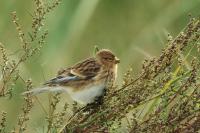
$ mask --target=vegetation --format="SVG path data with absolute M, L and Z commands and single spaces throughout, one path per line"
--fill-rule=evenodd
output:
M 17 12 L 12 12 L 11 16 L 17 32 L 19 41 L 15 41 L 21 45 L 16 46 L 11 45 L 19 50 L 14 50 L 4 43 L 0 43 L 0 53 L 1 57 L 0 64 L 1 68 L 0 79 L 0 107 L 2 112 L 0 118 L 0 133 L 4 133 L 11 132 L 15 133 L 32 132 L 63 133 L 74 133 L 109 132 L 128 132 L 133 133 L 154 132 L 165 133 L 178 132 L 182 133 L 195 132 L 200 132 L 200 73 L 199 69 L 200 65 L 200 19 L 191 17 L 191 15 L 188 23 L 180 33 L 174 37 L 170 34 L 168 34 L 165 47 L 162 50 L 160 54 L 155 57 L 150 56 L 148 52 L 143 51 L 137 47 L 135 51 L 138 51 L 149 57 L 142 62 L 141 70 L 137 70 L 137 74 L 134 66 L 129 67 L 128 63 L 132 59 L 127 55 L 122 59 L 122 64 L 126 65 L 126 70 L 119 69 L 125 74 L 119 74 L 119 80 L 121 84 L 108 88 L 102 105 L 93 108 L 81 107 L 76 103 L 70 102 L 70 99 L 66 98 L 66 94 L 43 94 L 39 96 L 31 96 L 28 94 L 24 97 L 20 95 L 21 92 L 32 89 L 39 84 L 34 72 L 45 77 L 41 65 L 43 64 L 35 65 L 36 61 L 45 51 L 45 47 L 48 47 L 50 42 L 47 41 L 47 46 L 44 45 L 48 34 L 52 34 L 45 29 L 49 28 L 46 22 L 47 16 L 53 14 L 53 10 L 62 5 L 59 0 L 48 1 L 34 0 L 35 8 L 30 15 L 32 19 L 29 30 L 25 30 L 18 17 Z M 75 33 L 72 25 L 70 35 L 68 37 L 67 43 L 77 44 L 73 41 L 74 35 L 81 40 L 81 32 Z M 91 13 L 99 1 L 81 4 L 82 8 L 87 5 L 91 5 L 87 8 Z M 27 72 L 27 66 L 33 69 L 32 73 Z M 80 22 L 78 23 L 86 23 L 86 17 Z M 88 52 L 87 44 L 85 47 L 84 51 Z M 84 30 L 79 24 L 79 31 Z M 123 48 L 124 52 L 130 51 Z M 53 67 L 56 61 L 52 61 Z M 80 12 L 77 11 L 76 18 Z M 100 3 L 100 7 L 105 5 Z M 95 51 L 99 48 L 95 47 Z M 51 55 L 50 50 L 48 55 Z M 53 51 L 58 54 L 58 51 Z M 69 52 L 68 56 L 72 53 Z M 84 16 L 84 12 L 81 14 Z M 73 23 L 78 24 L 74 21 Z

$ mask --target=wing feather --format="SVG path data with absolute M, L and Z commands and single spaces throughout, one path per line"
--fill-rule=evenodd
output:
M 46 84 L 43 85 L 54 85 L 66 83 L 70 81 L 78 81 L 88 79 L 90 79 L 96 76 L 100 70 L 101 69 L 101 65 L 93 58 L 90 58 L 76 64 L 72 67 L 70 68 L 64 69 L 58 72 L 58 76 L 44 83 Z

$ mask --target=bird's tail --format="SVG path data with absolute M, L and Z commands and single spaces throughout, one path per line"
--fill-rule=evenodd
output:
M 40 87 L 42 88 L 37 88 L 32 90 L 23 92 L 22 95 L 31 94 L 32 95 L 36 95 L 41 93 L 50 92 L 57 92 L 61 93 L 62 92 L 66 92 L 66 89 L 65 89 L 61 87 Z

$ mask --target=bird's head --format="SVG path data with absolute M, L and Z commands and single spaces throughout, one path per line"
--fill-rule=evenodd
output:
M 103 65 L 108 66 L 110 67 L 119 63 L 120 63 L 120 61 L 110 50 L 106 49 L 101 49 L 103 50 L 99 50 L 96 54 L 97 61 L 98 59 Z

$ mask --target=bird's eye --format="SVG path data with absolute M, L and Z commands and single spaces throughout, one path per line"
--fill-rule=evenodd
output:
M 112 61 L 112 59 L 110 58 L 104 58 L 105 60 Z

